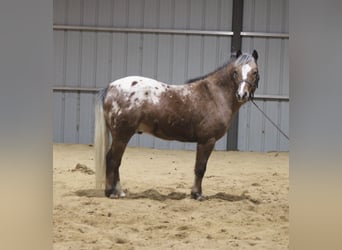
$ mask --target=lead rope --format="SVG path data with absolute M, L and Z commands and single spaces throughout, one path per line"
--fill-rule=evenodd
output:
M 288 136 L 281 130 L 279 126 L 272 121 L 260 107 L 255 103 L 253 99 L 251 101 L 256 107 L 266 118 L 273 126 L 277 128 L 280 133 L 286 138 L 289 140 L 289 136 Z

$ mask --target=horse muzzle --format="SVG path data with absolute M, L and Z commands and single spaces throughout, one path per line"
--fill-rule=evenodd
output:
M 240 85 L 236 92 L 236 97 L 238 101 L 239 102 L 243 103 L 248 101 L 252 99 L 253 99 L 254 95 L 254 91 L 255 89 L 251 83 L 247 81 L 241 81 Z
M 251 92 L 247 91 L 242 91 L 244 92 L 236 92 L 236 95 L 237 101 L 243 103 L 248 101 L 252 99 L 253 98 L 253 94 Z

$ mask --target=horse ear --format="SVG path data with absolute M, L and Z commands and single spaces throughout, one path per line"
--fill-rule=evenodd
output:
M 258 54 L 256 50 L 253 50 L 252 55 L 256 62 L 258 59 Z
M 242 53 L 241 50 L 238 50 L 236 53 L 236 58 L 240 57 Z

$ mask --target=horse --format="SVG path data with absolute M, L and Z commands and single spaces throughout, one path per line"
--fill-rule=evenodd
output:
M 242 105 L 253 98 L 255 90 L 258 86 L 259 76 L 257 62 L 258 54 L 256 50 L 250 54 L 239 51 L 233 53 L 229 61 L 211 73 L 197 78 L 180 85 L 171 85 L 149 78 L 138 76 L 129 76 L 114 81 L 100 91 L 95 105 L 95 124 L 94 139 L 96 182 L 96 188 L 100 189 L 104 188 L 105 196 L 111 198 L 126 197 L 121 185 L 119 169 L 124 151 L 131 137 L 136 133 L 146 133 L 162 139 L 197 143 L 194 173 L 195 177 L 190 196 L 196 200 L 203 200 L 202 187 L 202 180 L 206 171 L 207 163 L 215 144 L 227 131 L 234 116 Z M 110 146 L 109 132 L 112 138 Z

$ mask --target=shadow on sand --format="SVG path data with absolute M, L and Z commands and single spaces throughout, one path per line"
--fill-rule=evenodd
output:
M 142 192 L 132 193 L 125 189 L 126 197 L 123 199 L 147 199 L 160 201 L 171 200 L 181 200 L 186 198 L 190 199 L 190 194 L 183 193 L 179 192 L 172 192 L 168 194 L 162 194 L 154 189 L 149 189 Z M 228 194 L 223 192 L 220 192 L 213 195 L 205 196 L 205 200 L 211 200 L 215 199 L 227 201 L 232 202 L 244 200 L 247 200 L 255 204 L 260 204 L 259 200 L 251 198 L 250 196 L 243 193 L 239 195 Z M 105 197 L 103 190 L 97 189 L 88 189 L 84 190 L 79 190 L 75 192 L 76 195 L 82 197 Z

